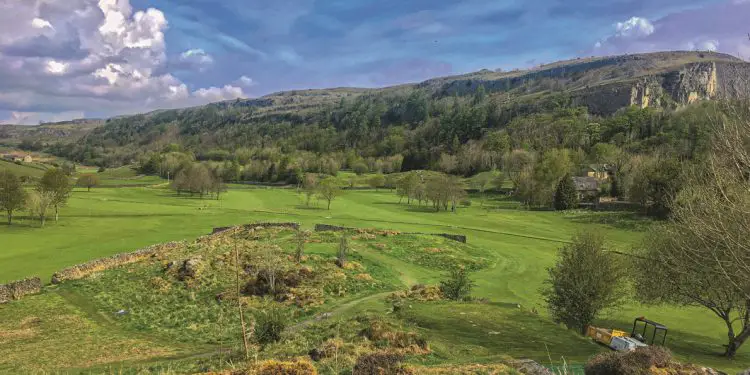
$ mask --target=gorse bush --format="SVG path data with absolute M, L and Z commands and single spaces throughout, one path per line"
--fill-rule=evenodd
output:
M 451 270 L 447 280 L 441 281 L 440 285 L 440 289 L 444 296 L 449 299 L 458 301 L 461 300 L 466 300 L 470 298 L 471 292 L 474 285 L 473 281 L 469 277 L 468 273 L 464 267 L 458 267 L 452 270 Z
M 255 317 L 256 321 L 255 328 L 255 338 L 257 342 L 263 346 L 277 342 L 281 340 L 282 334 L 288 323 L 288 319 L 284 312 L 278 309 L 272 308 L 259 312 Z

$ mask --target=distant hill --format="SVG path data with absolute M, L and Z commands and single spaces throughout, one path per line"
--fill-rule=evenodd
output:
M 62 140 L 75 141 L 93 129 L 104 124 L 104 120 L 96 119 L 79 119 L 70 121 L 51 123 L 46 123 L 34 126 L 16 125 L 0 125 L 0 143 L 8 145 L 18 145 L 24 140 L 44 142 L 54 142 Z
M 26 127 L 0 126 L 0 143 L 19 144 L 22 140 L 53 144 L 71 144 L 65 147 L 58 145 L 52 152 L 84 162 L 112 165 L 126 164 L 146 150 L 157 150 L 175 142 L 196 150 L 215 148 L 230 149 L 247 146 L 264 147 L 269 143 L 281 140 L 290 147 L 317 152 L 328 152 L 333 149 L 371 147 L 365 154 L 393 154 L 393 147 L 374 144 L 389 137 L 383 129 L 405 125 L 412 130 L 425 124 L 427 119 L 439 119 L 442 128 L 450 122 L 451 129 L 443 129 L 429 141 L 447 147 L 456 137 L 460 143 L 480 137 L 486 128 L 504 128 L 516 117 L 545 112 L 557 107 L 575 108 L 584 107 L 589 115 L 607 117 L 626 107 L 675 109 L 694 103 L 713 100 L 746 98 L 750 92 L 750 63 L 726 54 L 707 52 L 677 52 L 582 58 L 543 65 L 532 69 L 505 72 L 485 70 L 467 74 L 431 79 L 423 82 L 375 89 L 343 88 L 286 91 L 251 99 L 240 99 L 214 103 L 199 107 L 155 111 L 141 115 L 121 116 L 104 121 L 90 120 Z M 472 97 L 481 91 L 481 95 L 491 98 L 491 105 L 481 119 L 464 117 L 457 119 L 449 113 L 459 98 L 465 107 L 477 106 Z M 331 127 L 338 135 L 322 130 Z M 421 153 L 431 152 L 423 144 Z

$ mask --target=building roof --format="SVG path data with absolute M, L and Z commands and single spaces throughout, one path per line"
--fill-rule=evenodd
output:
M 573 177 L 573 181 L 577 191 L 599 191 L 599 181 L 594 177 Z
M 587 170 L 597 172 L 607 172 L 609 169 L 607 165 L 603 164 L 590 164 L 587 166 Z

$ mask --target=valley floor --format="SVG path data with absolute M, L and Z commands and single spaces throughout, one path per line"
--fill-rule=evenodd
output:
M 219 201 L 178 196 L 163 187 L 145 187 L 76 189 L 57 223 L 50 221 L 44 229 L 28 219 L 17 220 L 12 226 L 0 226 L 0 283 L 37 275 L 47 284 L 53 272 L 67 266 L 165 241 L 192 239 L 211 232 L 211 228 L 262 221 L 295 221 L 310 229 L 320 223 L 353 227 L 391 229 L 406 232 L 456 233 L 466 235 L 470 244 L 491 253 L 490 265 L 471 276 L 478 283 L 473 295 L 491 301 L 485 305 L 434 303 L 416 303 L 404 314 L 429 337 L 435 351 L 425 362 L 462 358 L 474 361 L 488 361 L 505 355 L 544 362 L 581 364 L 602 348 L 548 321 L 539 291 L 546 274 L 545 269 L 554 263 L 556 252 L 578 230 L 602 232 L 612 249 L 626 251 L 637 245 L 651 222 L 628 214 L 615 213 L 530 211 L 518 209 L 515 203 L 491 196 L 484 204 L 475 196 L 471 207 L 460 207 L 457 213 L 433 212 L 430 208 L 400 203 L 392 191 L 352 190 L 333 201 L 330 212 L 323 202 L 306 208 L 303 198 L 295 190 L 233 186 Z M 18 326 L 11 330 L 15 317 L 35 311 L 60 311 L 61 322 L 42 322 L 45 335 L 29 340 L 29 350 L 38 350 L 41 356 L 30 357 L 13 351 L 8 345 L 0 345 L 0 373 L 14 361 L 47 359 L 49 339 L 57 345 L 76 347 L 63 367 L 115 366 L 144 365 L 150 361 L 195 360 L 216 354 L 216 348 L 166 341 L 157 335 L 146 335 L 120 326 L 107 315 L 90 309 L 89 303 L 72 288 L 63 286 L 14 304 L 0 305 L 0 344 L 9 340 L 35 328 Z M 670 327 L 667 345 L 682 359 L 732 372 L 750 366 L 750 350 L 745 346 L 733 363 L 719 357 L 726 335 L 722 322 L 706 311 L 691 308 L 655 307 L 630 303 L 603 316 L 596 325 L 630 330 L 634 317 L 646 316 Z M 396 273 L 401 284 L 436 283 L 444 274 L 436 269 L 421 267 L 394 256 L 364 251 L 358 253 L 363 262 L 384 266 Z M 344 317 L 367 311 L 384 312 L 388 306 L 378 296 L 389 291 L 379 291 L 330 308 L 332 313 Z M 92 331 L 92 340 L 83 344 L 53 340 L 76 330 Z M 80 362 L 80 354 L 97 347 L 110 354 L 88 362 Z M 539 311 L 539 317 L 524 312 Z

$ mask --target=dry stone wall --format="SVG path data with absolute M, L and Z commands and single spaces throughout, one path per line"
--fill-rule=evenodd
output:
M 30 278 L 5 284 L 0 284 L 0 304 L 9 302 L 14 300 L 18 300 L 25 296 L 40 293 L 42 286 L 41 279 L 35 276 L 34 278 Z
M 290 222 L 279 223 L 269 222 L 261 222 L 255 223 L 246 224 L 238 226 L 220 227 L 213 228 L 211 235 L 219 233 L 235 228 L 240 228 L 249 229 L 259 227 L 265 228 L 274 227 L 279 227 L 290 228 L 296 230 L 300 228 L 300 223 Z
M 412 232 L 410 233 L 401 233 L 401 234 L 424 235 L 440 236 L 451 240 L 463 243 L 467 243 L 467 236 L 458 234 L 436 233 L 430 233 Z M 357 230 L 360 228 L 345 227 L 341 226 L 337 226 L 325 224 L 315 224 L 315 232 L 326 231 L 342 231 Z
M 52 279 L 52 284 L 58 284 L 64 281 L 75 280 L 81 279 L 95 273 L 121 266 L 146 260 L 157 256 L 184 244 L 183 242 L 170 242 L 166 243 L 153 245 L 133 252 L 127 253 L 117 254 L 113 256 L 94 260 L 89 262 L 66 268 L 53 274 Z

